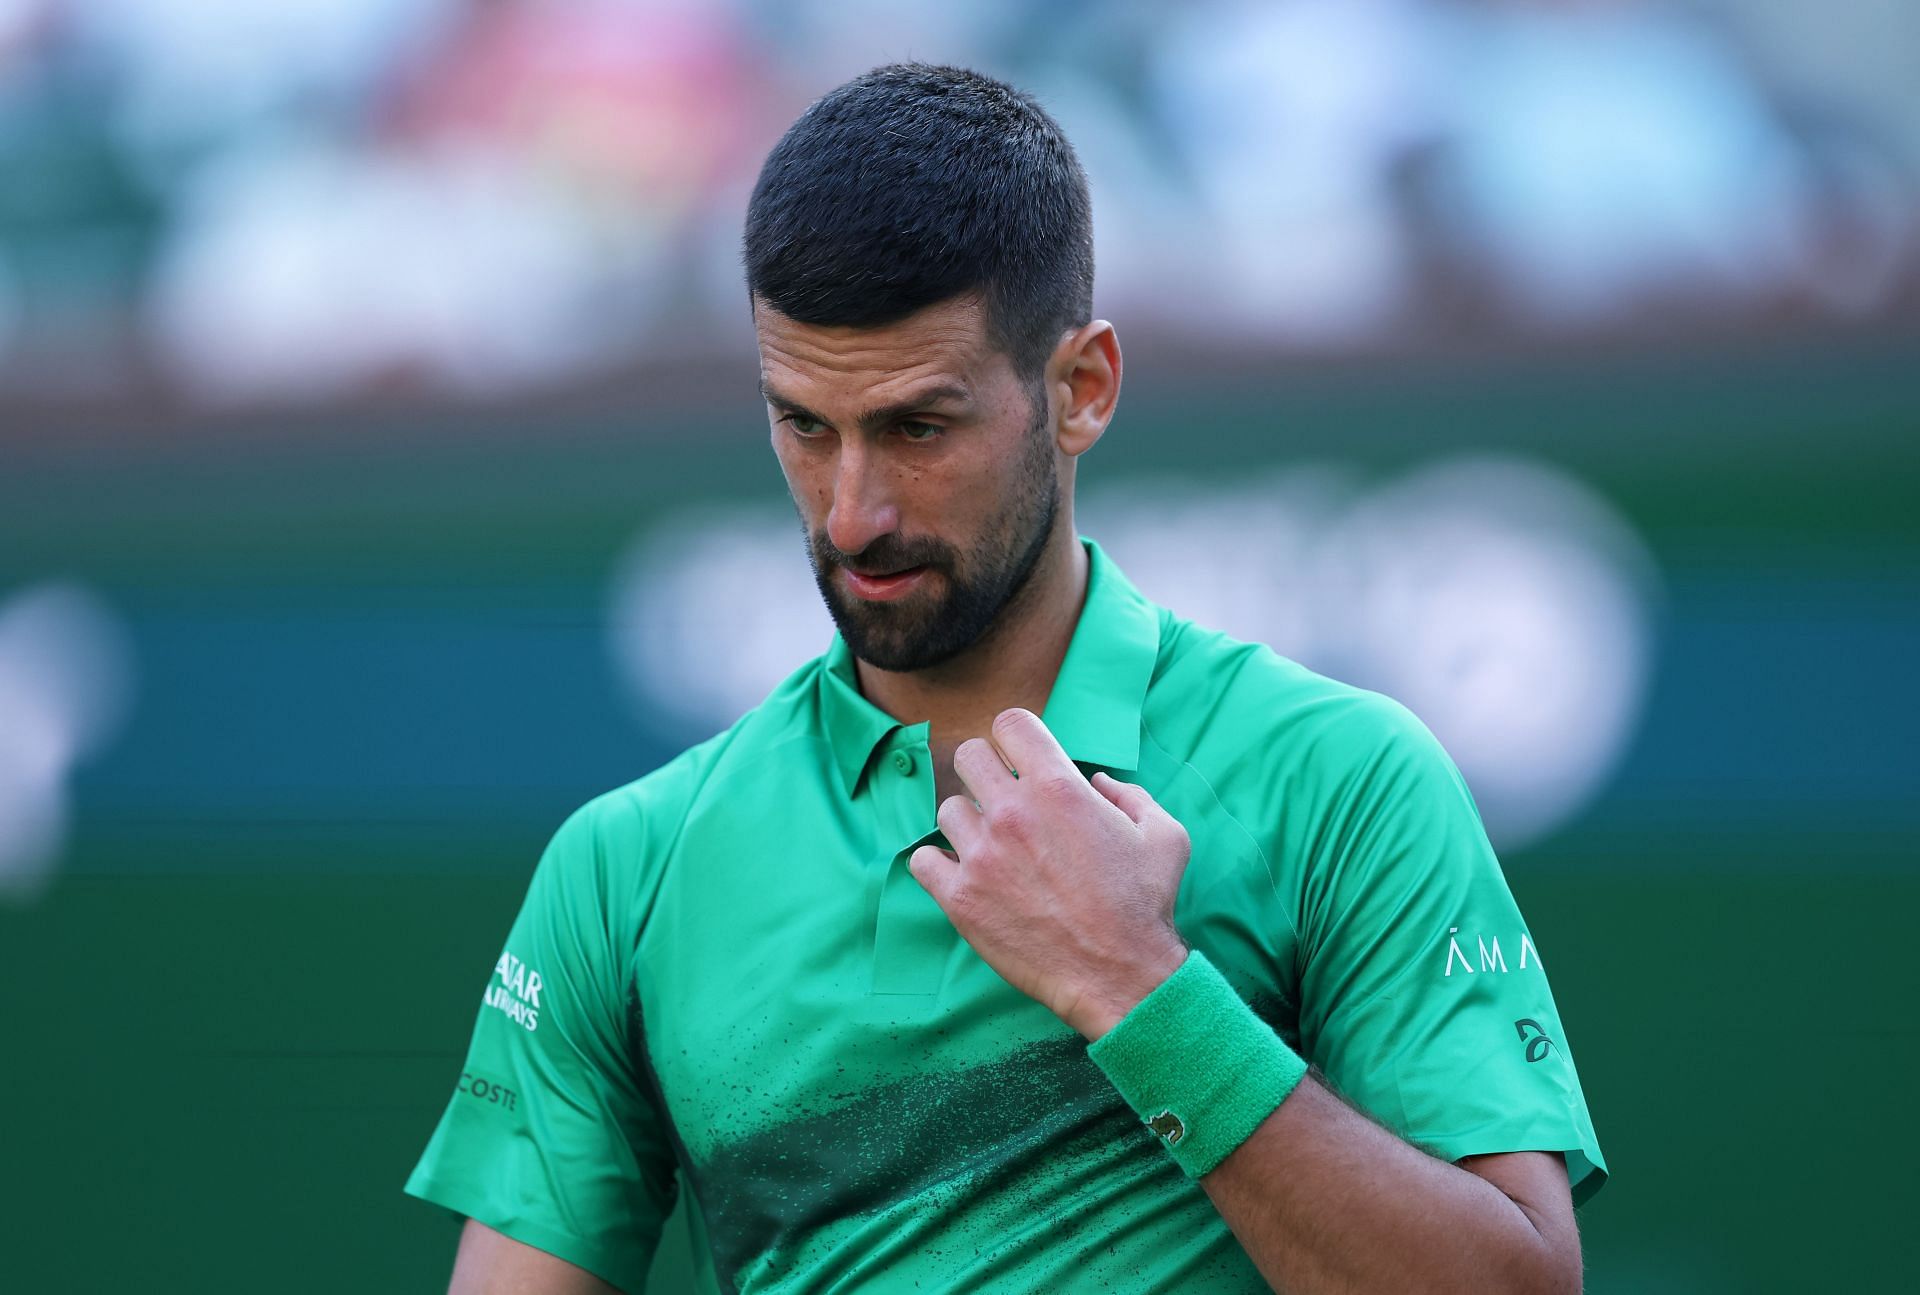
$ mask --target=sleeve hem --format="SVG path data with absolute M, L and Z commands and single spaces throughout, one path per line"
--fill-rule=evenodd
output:
M 467 1185 L 416 1173 L 405 1183 L 405 1193 L 478 1222 L 513 1239 L 574 1264 L 631 1295 L 637 1295 L 646 1288 L 651 1256 L 620 1252 L 578 1236 L 511 1214 Z
M 1466 1156 L 1534 1151 L 1554 1152 L 1564 1155 L 1573 1204 L 1577 1207 L 1589 1200 L 1607 1181 L 1608 1171 L 1597 1149 L 1576 1138 L 1545 1136 L 1483 1136 L 1478 1137 L 1431 1138 L 1409 1137 L 1413 1143 L 1454 1164 Z

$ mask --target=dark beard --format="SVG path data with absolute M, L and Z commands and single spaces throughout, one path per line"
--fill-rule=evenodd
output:
M 880 669 L 897 672 L 921 670 L 942 664 L 982 641 L 1024 592 L 1052 533 L 1058 502 L 1058 482 L 1051 441 L 1045 436 L 1046 404 L 1042 397 L 1026 441 L 1028 448 L 1015 503 L 1000 525 L 962 558 L 951 546 L 932 539 L 912 541 L 888 534 L 855 555 L 844 554 L 820 531 L 808 535 L 808 550 L 817 585 L 838 630 L 855 656 Z M 834 568 L 849 564 L 862 571 L 890 571 L 925 565 L 946 589 L 937 600 L 919 590 L 896 602 L 849 600 L 833 582 Z

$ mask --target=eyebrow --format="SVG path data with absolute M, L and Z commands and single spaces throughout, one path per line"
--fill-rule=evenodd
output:
M 972 394 L 964 384 L 948 381 L 925 388 L 909 398 L 863 412 L 856 422 L 864 431 L 878 430 L 917 413 L 934 411 L 929 407 L 946 401 L 967 402 Z M 832 421 L 773 391 L 763 377 L 759 384 L 760 395 L 767 403 L 783 411 L 832 426 Z

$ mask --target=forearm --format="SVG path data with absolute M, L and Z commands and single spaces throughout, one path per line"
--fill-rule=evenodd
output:
M 1285 1295 L 1412 1290 L 1496 1295 L 1502 1292 L 1578 1292 L 1581 1282 L 1577 1237 L 1565 1234 L 1572 1225 L 1544 1213 L 1537 1218 L 1493 1183 L 1465 1169 L 1427 1155 L 1376 1125 L 1309 1077 L 1230 1155 L 1199 1181 L 1268 1283 Z

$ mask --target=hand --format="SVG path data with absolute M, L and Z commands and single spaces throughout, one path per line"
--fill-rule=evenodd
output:
M 1047 1007 L 1090 1040 L 1103 1034 L 1178 967 L 1188 952 L 1172 923 L 1174 901 L 1191 851 L 1187 832 L 1146 791 L 1099 773 L 1085 780 L 1037 715 L 1015 707 L 996 716 L 989 740 L 972 738 L 957 748 L 953 765 L 971 796 L 950 796 L 939 807 L 937 820 L 956 853 L 925 845 L 912 854 L 908 866 L 973 948 L 1009 983 Z

